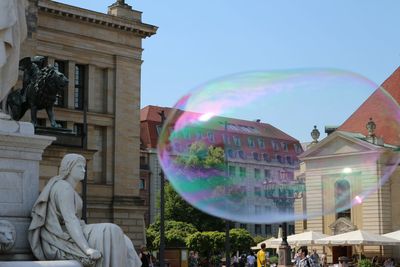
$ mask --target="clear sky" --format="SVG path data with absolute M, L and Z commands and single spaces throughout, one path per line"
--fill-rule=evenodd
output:
M 212 79 L 229 74 L 257 70 L 280 70 L 310 68 L 334 68 L 352 71 L 360 74 L 380 85 L 400 64 L 400 36 L 399 32 L 400 20 L 400 0 L 364 0 L 360 1 L 338 0 L 332 1 L 310 0 L 214 0 L 189 1 L 185 0 L 127 0 L 126 2 L 135 9 L 143 12 L 142 21 L 159 27 L 157 34 L 143 41 L 142 90 L 141 106 L 152 105 L 173 106 L 180 97 L 197 86 Z M 105 13 L 114 0 L 58 0 L 61 2 Z

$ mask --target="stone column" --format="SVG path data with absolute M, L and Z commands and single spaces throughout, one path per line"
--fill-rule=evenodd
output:
M 70 109 L 74 109 L 74 101 L 75 83 L 75 62 L 71 61 L 68 61 L 67 68 L 68 77 L 69 81 L 68 86 L 66 97 L 67 103 L 67 107 Z
M 144 203 L 139 196 L 139 176 L 140 116 L 139 102 L 140 84 L 140 63 L 134 61 L 130 58 L 116 56 L 115 59 L 115 120 L 114 145 L 114 185 L 113 214 L 114 222 L 120 225 L 124 231 L 134 241 L 134 245 L 137 246 L 144 244 L 144 213 L 146 210 Z
M 26 122 L 19 122 L 8 120 L 0 120 L 0 220 L 9 222 L 15 227 L 16 233 L 14 246 L 10 250 L 0 252 L 0 260 L 24 260 L 32 258 L 30 246 L 28 242 L 27 235 L 28 228 L 31 220 L 31 212 L 33 205 L 37 198 L 39 193 L 39 162 L 42 158 L 42 154 L 44 150 L 56 138 L 52 137 L 34 135 L 33 124 Z

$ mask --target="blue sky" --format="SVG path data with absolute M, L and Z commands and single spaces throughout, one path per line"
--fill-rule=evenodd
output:
M 144 49 L 142 71 L 142 107 L 148 105 L 173 106 L 179 98 L 198 85 L 213 79 L 233 73 L 257 70 L 281 70 L 311 68 L 336 68 L 358 73 L 380 85 L 400 64 L 400 37 L 398 33 L 400 24 L 400 0 L 368 0 L 358 1 L 338 0 L 332 1 L 310 0 L 248 0 L 203 0 L 199 1 L 169 0 L 160 1 L 144 0 L 126 0 L 135 9 L 143 12 L 143 22 L 159 26 L 158 34 L 143 41 Z M 61 2 L 105 13 L 112 0 L 83 1 L 79 0 L 62 0 Z

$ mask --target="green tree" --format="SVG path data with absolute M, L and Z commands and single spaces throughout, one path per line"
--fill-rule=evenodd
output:
M 185 222 L 193 224 L 199 231 L 223 231 L 225 227 L 225 223 L 222 219 L 211 216 L 193 207 L 189 204 L 180 196 L 177 193 L 172 186 L 169 184 L 165 186 L 165 218 L 168 220 L 172 220 Z M 222 173 L 224 166 L 224 153 L 223 148 L 211 146 L 208 147 L 204 142 L 199 141 L 192 143 L 187 154 L 178 156 L 176 160 L 178 164 L 184 165 L 184 168 L 201 169 L 212 169 L 216 171 L 216 173 Z M 223 175 L 218 175 L 215 177 L 210 177 L 210 183 L 214 183 L 219 179 L 223 179 Z
M 193 234 L 188 236 L 186 240 L 186 244 L 190 251 L 191 250 L 198 251 L 201 257 L 207 258 L 209 259 L 213 256 L 220 254 L 224 250 L 225 238 L 225 233 L 221 232 L 213 231 L 207 232 L 197 232 Z
M 214 168 L 218 169 L 223 170 L 225 161 L 224 158 L 224 150 L 220 147 L 208 146 L 204 142 L 199 141 L 192 143 L 187 154 L 184 154 L 177 157 L 176 162 L 183 165 L 187 168 Z
M 197 229 L 191 224 L 183 222 L 167 220 L 165 223 L 165 243 L 166 247 L 186 247 L 186 238 L 190 235 L 197 232 Z M 160 222 L 156 221 L 155 223 L 151 224 L 148 228 L 146 232 L 147 245 L 150 250 L 158 250 L 160 243 Z
M 195 208 L 186 202 L 183 198 L 178 195 L 171 185 L 167 183 L 165 186 L 165 219 L 183 222 L 190 223 L 196 227 L 200 231 L 223 231 L 225 228 L 225 222 L 221 219 L 207 214 Z
M 255 245 L 255 243 L 251 235 L 247 230 L 243 229 L 231 229 L 230 232 L 230 243 L 231 251 L 234 252 L 239 251 L 240 253 L 249 251 L 251 247 L 251 246 Z

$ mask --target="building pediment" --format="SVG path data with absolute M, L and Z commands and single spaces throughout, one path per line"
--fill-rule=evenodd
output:
M 338 218 L 335 222 L 330 225 L 329 226 L 329 227 L 332 231 L 334 235 L 340 234 L 357 230 L 357 228 L 348 218 L 340 217 L 342 218 Z
M 337 156 L 341 156 L 366 153 L 371 152 L 377 152 L 384 148 L 375 145 L 363 140 L 364 136 L 360 134 L 349 133 L 345 132 L 336 131 L 318 143 L 314 144 L 307 150 L 298 157 L 302 160 L 313 158 L 319 158 Z

